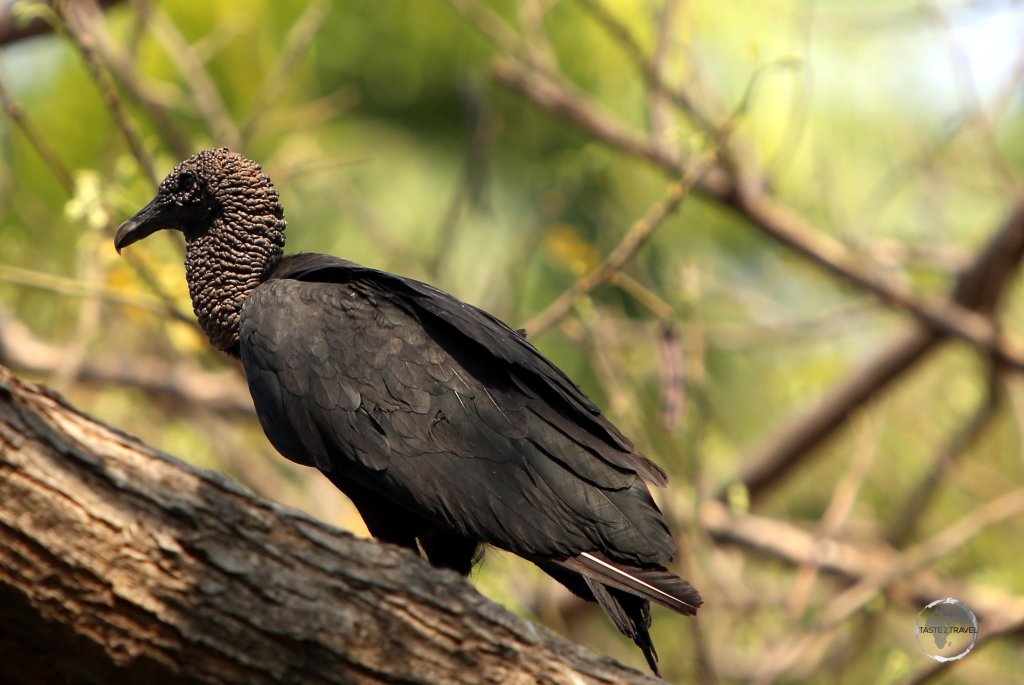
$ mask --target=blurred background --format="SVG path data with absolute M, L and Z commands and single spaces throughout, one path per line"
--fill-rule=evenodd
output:
M 261 162 L 283 194 L 290 251 L 319 251 L 431 282 L 528 330 L 532 341 L 572 377 L 670 476 L 670 488 L 655 493 L 681 541 L 676 569 L 702 591 L 706 603 L 697 622 L 656 609 L 653 634 L 667 679 L 675 682 L 948 683 L 1024 681 L 1024 404 L 1021 291 L 1014 278 L 1024 247 L 1024 3 L 997 0 L 694 2 L 690 0 L 95 1 L 5 1 L 0 15 L 0 362 L 58 389 L 80 408 L 192 464 L 224 471 L 255 491 L 365 536 L 358 514 L 325 479 L 276 455 L 257 426 L 239 366 L 213 350 L 195 324 L 184 281 L 181 242 L 167 233 L 116 256 L 112 230 L 144 204 L 174 163 L 200 149 L 225 144 Z M 602 653 L 643 668 L 641 654 L 592 606 L 576 600 L 526 562 L 491 550 L 474 578 L 482 593 Z M 966 601 L 981 621 L 979 646 L 963 660 L 944 665 L 927 658 L 915 643 L 915 617 L 927 603 L 947 595 Z

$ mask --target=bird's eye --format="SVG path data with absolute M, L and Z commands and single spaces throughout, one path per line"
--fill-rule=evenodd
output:
M 189 170 L 178 175 L 178 189 L 181 191 L 189 191 L 194 188 L 196 181 L 195 175 Z

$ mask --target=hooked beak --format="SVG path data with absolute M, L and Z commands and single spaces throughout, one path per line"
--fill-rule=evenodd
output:
M 119 255 L 123 248 L 145 238 L 159 230 L 167 228 L 178 228 L 161 203 L 158 196 L 151 201 L 134 216 L 119 227 L 114 238 L 114 245 Z

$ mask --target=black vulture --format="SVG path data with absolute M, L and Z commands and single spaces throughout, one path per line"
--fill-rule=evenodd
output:
M 202 151 L 177 166 L 161 183 L 156 197 L 115 233 L 117 251 L 165 227 L 182 231 L 187 243 L 185 270 L 192 303 L 201 326 L 216 348 L 241 359 L 260 423 L 273 446 L 291 461 L 318 468 L 355 503 L 373 537 L 420 552 L 433 564 L 467 574 L 486 543 L 531 560 L 581 598 L 599 603 L 620 631 L 634 640 L 656 674 L 657 656 L 649 634 L 651 601 L 683 614 L 693 615 L 702 601 L 695 588 L 665 568 L 677 550 L 668 528 L 645 483 L 665 486 L 666 472 L 638 452 L 577 386 L 516 331 L 488 313 L 427 284 L 322 254 L 283 255 L 285 220 L 278 193 L 259 165 L 225 148 Z

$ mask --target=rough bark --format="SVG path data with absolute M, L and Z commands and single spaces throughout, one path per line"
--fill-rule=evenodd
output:
M 196 470 L 78 412 L 46 388 L 21 381 L 0 366 L 0 683 L 147 683 L 652 683 L 651 678 L 587 651 L 509 613 L 477 593 L 461 576 L 433 568 L 404 550 L 352 537 L 299 513 L 258 498 L 219 474 Z

